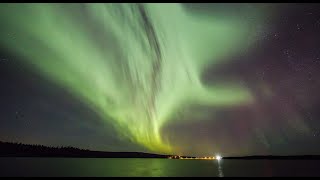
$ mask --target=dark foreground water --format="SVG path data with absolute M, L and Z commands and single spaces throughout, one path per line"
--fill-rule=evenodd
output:
M 218 177 L 237 176 L 320 176 L 320 160 L 223 160 L 219 162 L 214 160 L 181 160 L 159 159 L 113 159 L 79 158 L 0 158 L 0 176 L 214 176 Z

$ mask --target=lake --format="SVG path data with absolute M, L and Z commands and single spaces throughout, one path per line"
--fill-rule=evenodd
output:
M 123 159 L 85 158 L 0 158 L 0 176 L 85 176 L 93 176 L 97 177 L 104 176 L 145 176 L 149 177 L 156 176 L 170 176 L 174 177 L 183 176 L 213 176 L 218 177 L 241 176 L 320 176 L 320 160 L 223 160 L 219 161 L 213 160 L 184 160 L 162 159 Z

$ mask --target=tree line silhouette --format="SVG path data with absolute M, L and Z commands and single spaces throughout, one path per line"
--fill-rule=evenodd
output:
M 59 147 L 49 147 L 49 146 L 29 144 L 17 143 L 4 142 L 0 141 L 0 157 L 75 157 L 98 158 L 153 158 L 167 158 L 167 155 L 162 155 L 146 153 L 138 152 L 113 152 L 93 151 L 86 149 L 81 149 L 68 146 L 66 147 L 63 146 Z

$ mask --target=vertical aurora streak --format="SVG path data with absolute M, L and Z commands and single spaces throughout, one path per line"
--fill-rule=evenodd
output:
M 57 83 L 80 99 L 89 107 L 99 114 L 104 121 L 111 121 L 122 136 L 142 145 L 155 152 L 172 152 L 175 148 L 160 131 L 163 125 L 170 120 L 180 121 L 176 116 L 188 106 L 194 104 L 200 104 L 212 106 L 231 106 L 237 104 L 251 103 L 254 99 L 249 90 L 245 87 L 236 83 L 229 83 L 209 85 L 202 82 L 201 76 L 207 66 L 215 66 L 223 63 L 228 56 L 248 50 L 256 39 L 254 27 L 262 21 L 264 14 L 260 12 L 251 12 L 256 17 L 251 21 L 242 21 L 240 17 L 226 20 L 218 14 L 199 18 L 198 16 L 189 12 L 180 4 L 94 4 L 4 4 L 0 6 L 0 14 L 6 24 L 3 29 L 1 45 L 25 58 L 25 64 L 49 79 Z

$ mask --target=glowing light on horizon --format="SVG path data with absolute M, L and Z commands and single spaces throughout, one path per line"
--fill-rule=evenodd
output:
M 222 160 L 222 156 L 218 155 L 214 158 L 219 161 Z

